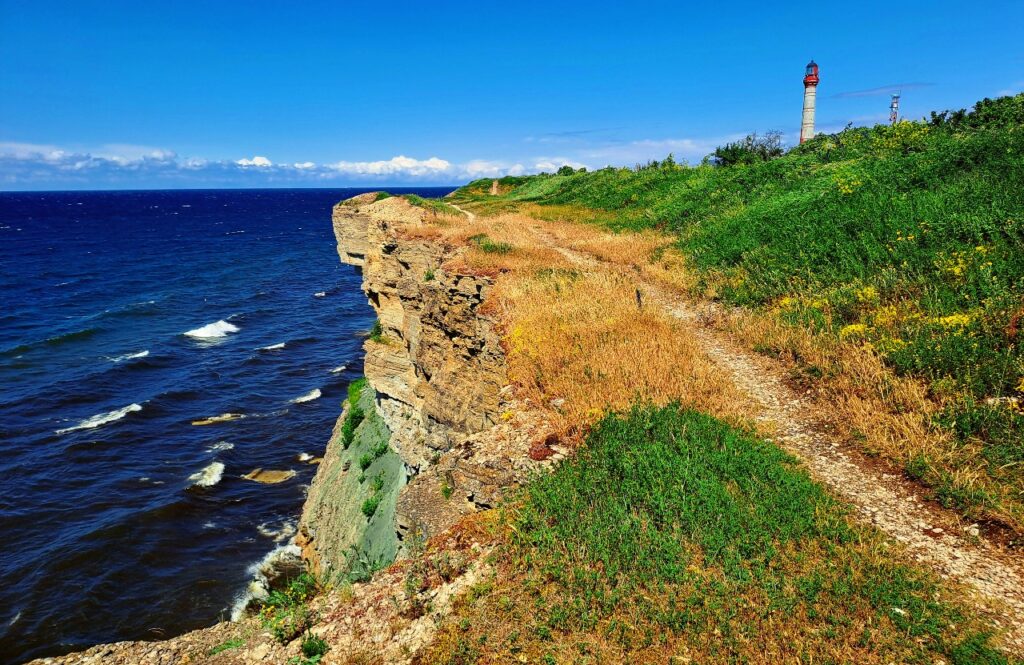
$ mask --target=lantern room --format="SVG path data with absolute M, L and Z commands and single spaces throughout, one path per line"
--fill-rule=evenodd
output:
M 812 59 L 806 66 L 804 81 L 805 86 L 816 85 L 819 83 L 818 66 Z

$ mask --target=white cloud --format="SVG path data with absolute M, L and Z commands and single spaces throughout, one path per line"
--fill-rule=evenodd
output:
M 566 165 L 570 166 L 574 168 L 586 167 L 587 164 L 565 157 L 539 157 L 534 165 L 534 170 L 538 172 L 553 172 Z
M 1024 91 L 1024 81 L 1019 81 L 1011 84 L 1009 87 L 999 90 L 996 94 L 997 97 L 1008 96 L 1014 96 Z
M 375 176 L 398 175 L 418 176 L 437 175 L 449 171 L 452 166 L 448 161 L 435 157 L 424 160 L 419 160 L 400 155 L 387 160 L 364 162 L 341 161 L 325 166 L 341 173 L 352 175 L 366 175 Z
M 244 158 L 235 161 L 236 164 L 243 167 L 271 167 L 273 164 L 268 158 L 256 155 L 252 159 Z
M 304 162 L 297 162 L 292 165 L 295 169 L 305 170 L 315 168 L 316 164 L 310 161 Z
M 473 179 L 488 177 L 492 178 L 507 175 L 522 175 L 526 170 L 522 163 L 517 163 L 511 164 L 507 162 L 478 159 L 466 163 L 461 166 L 461 170 L 468 178 Z

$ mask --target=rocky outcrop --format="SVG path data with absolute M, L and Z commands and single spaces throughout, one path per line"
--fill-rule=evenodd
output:
M 533 429 L 522 422 L 502 422 L 501 415 L 521 411 L 512 403 L 506 386 L 505 361 L 495 320 L 481 308 L 493 287 L 493 278 L 450 269 L 448 261 L 460 251 L 423 234 L 432 214 L 397 197 L 381 199 L 371 193 L 336 205 L 333 216 L 340 260 L 363 270 L 362 287 L 378 316 L 379 329 L 366 343 L 365 374 L 377 395 L 376 408 L 391 433 L 390 445 L 403 461 L 410 477 L 397 500 L 395 523 L 399 538 L 437 534 L 466 514 L 497 503 L 504 489 L 519 482 L 534 464 L 526 454 Z
M 401 488 L 405 485 L 407 474 L 400 458 L 388 446 L 390 432 L 375 408 L 375 392 L 367 385 L 358 394 L 354 403 L 346 400 L 344 410 L 337 422 L 304 504 L 296 541 L 309 568 L 321 579 L 335 581 L 339 574 L 366 573 L 394 560 L 398 552 L 398 542 L 394 525 L 395 505 Z M 358 410 L 362 418 L 349 442 L 341 434 L 353 408 Z

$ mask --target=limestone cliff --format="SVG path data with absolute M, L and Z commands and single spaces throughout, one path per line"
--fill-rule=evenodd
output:
M 396 537 L 406 543 L 439 533 L 467 513 L 495 504 L 504 490 L 520 481 L 534 464 L 526 454 L 531 428 L 521 426 L 515 431 L 501 422 L 500 414 L 513 408 L 506 385 L 505 361 L 495 320 L 481 309 L 492 287 L 492 278 L 448 269 L 447 263 L 459 250 L 416 235 L 427 223 L 428 212 L 396 197 L 379 199 L 374 193 L 343 201 L 334 208 L 333 223 L 341 261 L 362 270 L 364 292 L 378 316 L 379 328 L 367 341 L 364 373 L 375 395 L 374 410 L 389 434 L 389 446 L 402 461 L 407 478 L 398 495 L 392 519 Z M 354 510 L 341 505 L 347 494 L 329 486 L 339 482 L 342 456 L 332 456 L 330 448 L 310 491 L 300 530 L 300 542 L 314 567 L 345 565 L 337 557 L 363 545 L 362 531 L 343 526 Z

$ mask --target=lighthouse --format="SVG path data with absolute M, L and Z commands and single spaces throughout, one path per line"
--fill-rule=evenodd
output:
M 816 89 L 819 82 L 818 66 L 812 59 L 806 66 L 805 76 L 803 80 L 805 91 L 804 89 L 802 120 L 800 135 L 800 144 L 814 137 L 814 129 L 816 94 Z

